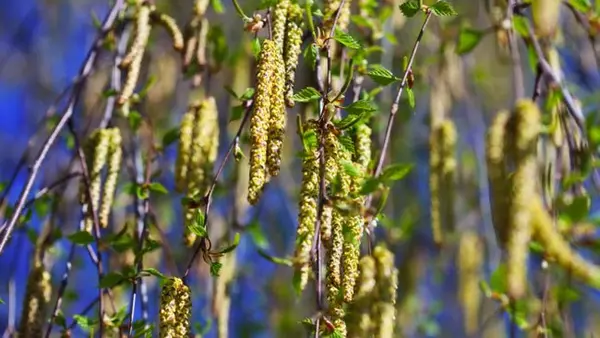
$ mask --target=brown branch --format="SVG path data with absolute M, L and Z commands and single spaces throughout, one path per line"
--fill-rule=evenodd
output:
M 103 45 L 102 43 L 104 38 L 112 28 L 115 21 L 120 10 L 124 4 L 124 0 L 116 0 L 112 8 L 107 15 L 100 31 L 84 62 L 74 83 L 73 90 L 68 101 L 67 107 L 64 113 L 44 143 L 34 163 L 30 169 L 30 173 L 25 185 L 20 195 L 12 216 L 8 222 L 4 233 L 0 242 L 0 255 L 3 251 L 23 210 L 24 205 L 31 190 L 41 167 L 50 149 L 56 141 L 58 136 L 74 113 L 74 109 L 80 99 L 80 95 L 84 85 L 88 77 L 92 72 L 96 63 L 99 52 Z
M 505 20 L 511 24 L 511 27 L 507 30 L 512 61 L 513 83 L 514 95 L 514 99 L 517 100 L 525 96 L 524 82 L 523 73 L 521 65 L 521 59 L 520 55 L 517 41 L 514 30 L 512 27 L 512 20 L 513 16 L 514 6 L 517 5 L 516 0 L 509 0 L 508 2 Z

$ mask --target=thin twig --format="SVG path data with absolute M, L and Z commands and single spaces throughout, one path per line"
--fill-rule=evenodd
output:
M 100 49 L 103 48 L 102 42 L 105 36 L 112 28 L 118 13 L 124 4 L 124 0 L 116 0 L 114 5 L 107 15 L 104 21 L 101 29 L 80 70 L 79 75 L 75 81 L 73 90 L 68 101 L 67 107 L 64 113 L 44 143 L 43 146 L 30 170 L 30 174 L 20 195 L 12 216 L 9 221 L 4 234 L 0 243 L 0 255 L 3 251 L 23 210 L 24 205 L 31 190 L 41 167 L 50 149 L 53 145 L 61 132 L 74 113 L 74 109 L 80 99 L 80 95 L 84 85 L 88 77 L 93 71 Z
M 219 166 L 205 197 L 204 224 L 203 223 L 204 228 L 208 230 L 208 215 L 212 202 L 212 195 L 215 189 L 221 174 L 231 154 L 238 143 L 242 132 L 251 114 L 253 107 L 253 100 L 249 100 L 245 102 L 246 107 L 246 111 L 234 138 L 231 142 L 226 153 Z M 209 249 L 208 246 L 209 245 L 208 238 L 200 238 L 199 242 L 196 246 L 191 258 L 188 263 L 182 279 L 185 280 L 191 270 L 193 264 L 200 251 L 205 251 Z
M 63 296 L 67 287 L 70 274 L 72 267 L 72 261 L 74 257 L 76 247 L 75 244 L 71 244 L 71 247 L 69 252 L 65 269 L 58 292 L 58 294 L 47 329 L 45 334 L 45 338 L 49 338 L 56 318 L 60 312 L 60 308 L 62 304 Z
M 511 54 L 512 62 L 513 79 L 514 99 L 517 100 L 524 97 L 525 93 L 524 84 L 523 73 L 521 65 L 521 59 L 518 45 L 514 29 L 512 29 L 513 8 L 516 4 L 516 0 L 509 0 L 507 5 L 506 16 L 505 20 L 511 24 L 511 26 L 507 31 L 509 42 L 509 46 Z

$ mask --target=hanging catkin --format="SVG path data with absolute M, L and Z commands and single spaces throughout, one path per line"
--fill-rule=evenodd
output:
M 467 232 L 462 235 L 460 240 L 457 265 L 459 274 L 459 285 L 458 296 L 459 302 L 462 308 L 465 333 L 470 336 L 476 333 L 479 326 L 479 308 L 481 300 L 481 291 L 479 287 L 479 282 L 483 260 L 483 249 L 481 240 L 475 232 Z
M 373 334 L 375 318 L 372 308 L 376 300 L 375 290 L 376 286 L 375 276 L 376 274 L 375 261 L 372 256 L 365 256 L 361 258 L 359 265 L 360 274 L 357 280 L 357 291 L 353 303 L 351 303 L 349 313 L 347 317 L 348 337 L 354 338 L 371 337 Z
M 299 4 L 290 4 L 288 11 L 287 25 L 285 35 L 284 57 L 286 74 L 285 76 L 286 82 L 286 105 L 292 108 L 295 104 L 293 98 L 296 71 L 298 64 L 298 59 L 301 52 L 303 29 L 303 11 Z
M 122 139 L 120 131 L 118 128 L 113 128 L 106 131 L 109 135 L 107 170 L 107 174 L 103 190 L 103 194 L 99 214 L 99 219 L 100 225 L 104 228 L 108 227 L 110 212 L 116 190 L 118 178 L 120 170 L 122 158 L 122 151 L 121 147 Z
M 317 203 L 319 192 L 319 161 L 318 149 L 315 147 L 310 147 L 304 150 L 302 161 L 302 178 L 299 205 L 298 224 L 294 259 L 295 267 L 295 279 L 299 286 L 300 290 L 303 290 L 307 283 L 310 270 L 310 253 L 315 232 L 315 225 L 317 217 Z M 316 134 L 317 130 L 317 121 L 309 121 L 304 128 L 305 133 L 311 132 Z
M 223 267 L 215 281 L 215 286 L 213 294 L 212 310 L 214 318 L 217 318 L 217 338 L 225 338 L 229 337 L 228 331 L 231 303 L 231 298 L 229 289 L 235 275 L 236 269 L 236 256 L 234 252 L 222 258 Z
M 259 60 L 256 78 L 257 82 L 255 95 L 254 108 L 250 123 L 250 140 L 251 144 L 250 159 L 250 175 L 248 191 L 248 201 L 251 205 L 257 203 L 267 181 L 267 144 L 268 146 L 271 106 L 272 84 L 276 76 L 278 51 L 275 42 L 267 39 L 263 42 Z
M 398 271 L 395 267 L 394 262 L 394 254 L 382 245 L 377 245 L 373 251 L 376 263 L 376 279 L 377 301 L 375 304 L 375 328 L 374 338 L 392 338 L 394 331 L 394 325 L 396 317 L 396 311 L 395 306 L 398 281 Z
M 274 177 L 278 175 L 281 167 L 281 155 L 285 133 L 286 123 L 287 123 L 286 108 L 284 99 L 285 91 L 285 68 L 281 53 L 277 51 L 274 61 L 275 63 L 273 77 L 271 85 L 271 92 L 270 115 L 268 135 L 267 156 L 267 167 L 269 175 Z
M 108 152 L 110 143 L 111 133 L 108 129 L 101 129 L 94 132 L 89 140 L 90 144 L 86 149 L 93 150 L 86 157 L 92 160 L 86 161 L 92 165 L 88 167 L 90 183 L 89 190 L 90 188 L 91 206 L 88 200 L 85 191 L 85 184 L 82 183 L 82 199 L 85 203 L 87 212 L 86 213 L 84 222 L 86 231 L 91 231 L 93 226 L 93 216 L 94 212 L 98 212 L 101 197 L 102 185 L 102 171 L 106 164 L 108 159 Z
M 191 332 L 190 327 L 191 307 L 191 295 L 189 287 L 185 285 L 181 279 L 177 278 L 169 278 L 162 287 L 161 294 L 159 316 L 160 337 L 165 338 L 188 337 Z
M 36 255 L 27 282 L 26 291 L 23 303 L 20 326 L 18 332 L 18 337 L 42 337 L 42 333 L 44 328 L 47 307 L 51 297 L 51 276 L 46 270 L 40 258 Z
M 288 9 L 290 5 L 290 0 L 280 0 L 275 6 L 272 12 L 272 40 L 275 42 L 276 46 L 280 53 L 283 53 L 284 41 L 285 36 L 286 24 L 288 13 Z
M 508 111 L 500 111 L 494 119 L 488 131 L 486 141 L 486 159 L 488 179 L 490 188 L 490 203 L 492 220 L 498 245 L 505 249 L 508 238 L 508 201 L 510 188 L 507 171 L 506 157 L 508 153 L 507 149 L 505 133 L 508 120 L 510 115 Z
M 154 12 L 153 18 L 162 26 L 163 26 L 171 38 L 173 47 L 177 51 L 182 51 L 184 47 L 184 40 L 183 35 L 178 26 L 174 18 L 166 14 Z
M 185 192 L 187 188 L 187 177 L 189 169 L 189 162 L 191 157 L 191 153 L 193 138 L 193 134 L 195 115 L 194 110 L 190 108 L 183 116 L 180 128 L 178 149 L 175 167 L 175 182 L 176 190 L 181 193 Z
M 509 206 L 508 238 L 507 249 L 507 284 L 508 294 L 514 298 L 520 298 L 525 294 L 527 278 L 527 264 L 529 248 L 529 243 L 531 236 L 531 213 L 529 205 L 536 197 L 536 180 L 537 176 L 536 155 L 537 142 L 540 131 L 540 112 L 537 106 L 531 100 L 520 100 L 517 104 L 516 110 L 509 123 L 515 132 L 513 155 L 516 169 L 512 179 L 512 191 Z

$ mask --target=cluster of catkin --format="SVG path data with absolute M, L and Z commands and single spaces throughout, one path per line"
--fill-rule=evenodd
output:
M 250 174 L 248 190 L 248 202 L 256 205 L 269 178 L 278 175 L 281 167 L 281 155 L 287 119 L 286 114 L 286 101 L 288 106 L 293 106 L 293 86 L 301 45 L 302 28 L 301 27 L 303 14 L 302 10 L 298 5 L 287 0 L 281 0 L 272 11 L 272 39 L 264 40 L 258 61 L 254 102 L 254 106 L 250 123 L 251 148 L 250 159 Z
M 390 338 L 394 336 L 394 329 L 396 314 L 396 295 L 398 283 L 398 271 L 394 264 L 394 254 L 383 245 L 379 245 L 374 248 L 372 256 L 365 256 L 360 261 L 360 274 L 358 279 L 356 296 L 354 301 L 350 306 L 347 318 L 348 328 L 348 337 L 357 338 L 367 337 L 384 338 Z
M 150 35 L 153 23 L 164 27 L 172 39 L 174 50 L 181 51 L 184 46 L 183 36 L 177 24 L 174 19 L 166 14 L 158 12 L 155 7 L 150 1 L 142 0 L 129 2 L 135 13 L 134 33 L 127 53 L 124 57 L 119 66 L 121 69 L 126 70 L 126 76 L 121 90 L 118 97 L 117 102 L 126 116 L 129 111 L 129 107 L 137 85 L 140 75 L 143 58 Z
M 161 293 L 159 315 L 159 326 L 160 332 L 159 336 L 162 338 L 172 338 L 187 337 L 191 334 L 190 321 L 192 308 L 191 297 L 191 293 L 189 287 L 179 278 L 174 277 L 167 280 L 162 287 Z
M 363 180 L 367 176 L 371 153 L 371 129 L 365 124 L 357 125 L 351 132 L 354 154 L 341 144 L 339 137 L 340 133 L 331 126 L 322 127 L 317 120 L 309 120 L 304 127 L 304 134 L 314 134 L 316 138 L 323 141 L 324 170 L 323 175 L 327 198 L 323 205 L 320 221 L 320 234 L 315 234 L 315 226 L 318 215 L 318 203 L 320 186 L 320 154 L 316 146 L 307 146 L 304 150 L 302 168 L 302 179 L 300 196 L 296 247 L 294 260 L 296 269 L 295 278 L 301 290 L 305 287 L 309 279 L 311 250 L 315 236 L 319 236 L 327 253 L 326 289 L 329 306 L 328 314 L 337 330 L 345 336 L 345 308 L 354 298 L 360 253 L 360 243 L 363 235 L 364 217 L 357 206 L 364 204 L 364 199 L 359 193 Z M 347 169 L 347 165 L 356 168 L 351 174 Z
M 204 70 L 207 65 L 207 40 L 209 29 L 209 21 L 205 16 L 209 2 L 208 0 L 196 0 L 194 6 L 193 16 L 185 28 L 184 33 L 185 46 L 183 52 L 183 67 L 184 73 L 188 74 L 194 72 L 199 73 Z M 199 80 L 202 79 L 198 76 L 194 84 L 199 85 Z
M 175 167 L 175 183 L 177 191 L 185 194 L 192 199 L 203 197 L 209 185 L 215 160 L 218 154 L 219 136 L 218 109 L 214 97 L 209 97 L 199 101 L 194 101 L 184 115 L 180 127 L 180 135 L 178 151 Z M 196 235 L 188 229 L 188 225 L 193 221 L 199 206 L 189 202 L 185 207 L 184 216 L 185 223 L 184 232 L 184 243 L 188 246 L 192 246 L 196 239 Z
M 431 200 L 431 219 L 434 242 L 438 245 L 442 245 L 444 229 L 451 231 L 454 229 L 454 210 L 455 178 L 456 166 L 455 151 L 457 139 L 456 129 L 454 123 L 449 119 L 443 119 L 439 124 L 433 125 L 430 135 L 430 173 L 429 177 Z
M 24 299 L 20 324 L 18 334 L 19 337 L 42 337 L 45 323 L 47 308 L 50 301 L 52 288 L 51 283 L 51 274 L 46 270 L 44 265 L 37 252 L 27 281 L 26 291 Z
M 537 181 L 538 173 L 536 153 L 541 126 L 541 114 L 536 104 L 530 100 L 519 100 L 513 114 L 503 111 L 496 116 L 488 132 L 486 150 L 490 188 L 490 201 L 492 208 L 492 216 L 499 246 L 506 250 L 507 278 L 507 290 L 510 297 L 519 299 L 527 292 L 527 269 L 530 240 L 535 239 L 543 246 L 547 257 L 571 272 L 573 276 L 595 287 L 600 287 L 600 269 L 576 254 L 555 227 L 551 218 L 543 204 Z M 515 169 L 509 172 L 509 165 Z
M 122 140 L 120 129 L 116 128 L 99 129 L 93 132 L 89 139 L 87 140 L 84 148 L 86 157 L 86 163 L 90 178 L 89 192 L 91 199 L 91 206 L 90 206 L 86 189 L 88 188 L 83 182 L 81 185 L 80 197 L 82 205 L 84 205 L 84 225 L 86 231 L 91 231 L 94 221 L 93 217 L 95 212 L 98 216 L 99 225 L 102 227 L 107 227 L 111 209 L 115 193 L 122 160 L 122 150 L 121 146 Z M 106 166 L 106 177 L 103 184 L 102 173 Z

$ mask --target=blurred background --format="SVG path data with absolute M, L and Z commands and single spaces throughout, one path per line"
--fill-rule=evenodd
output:
M 395 255 L 400 274 L 397 303 L 397 337 L 465 337 L 462 311 L 457 296 L 456 241 L 440 250 L 433 243 L 430 224 L 429 167 L 429 115 L 433 103 L 445 102 L 444 109 L 455 122 L 459 135 L 455 220 L 457 233 L 475 230 L 484 240 L 482 280 L 491 281 L 500 259 L 490 218 L 485 160 L 485 131 L 496 112 L 514 106 L 511 55 L 494 34 L 494 1 L 452 0 L 459 17 L 431 21 L 414 64 L 416 106 L 412 108 L 404 96 L 394 128 L 389 161 L 415 164 L 407 178 L 394 184 L 376 231 L 377 240 L 386 242 Z M 0 186 L 7 199 L 0 218 L 5 220 L 8 206 L 14 205 L 29 173 L 26 167 L 32 163 L 51 125 L 63 111 L 66 99 L 61 93 L 71 84 L 96 36 L 95 20 L 104 18 L 111 4 L 102 0 L 0 0 Z M 314 314 L 314 292 L 310 287 L 298 298 L 292 287 L 292 269 L 266 260 L 258 251 L 280 258 L 293 254 L 297 219 L 297 200 L 300 178 L 300 162 L 295 156 L 300 149 L 294 116 L 306 107 L 299 105 L 288 111 L 289 119 L 282 174 L 271 182 L 258 206 L 249 207 L 245 201 L 247 181 L 247 159 L 229 163 L 217 188 L 209 222 L 214 245 L 224 245 L 237 231 L 243 234 L 234 259 L 225 260 L 222 273 L 234 276 L 224 289 L 232 301 L 228 323 L 230 337 L 302 337 L 306 333 L 299 321 Z M 112 216 L 111 232 L 135 228 L 135 202 L 126 185 L 135 179 L 135 160 L 139 158 L 132 147 L 139 142 L 143 155 L 179 124 L 189 102 L 191 81 L 181 73 L 181 57 L 171 49 L 171 40 L 164 30 L 154 29 L 146 54 L 141 76 L 152 84 L 137 110 L 145 118 L 137 138 L 130 135 L 125 139 L 125 157 Z M 78 180 L 59 186 L 60 200 L 53 195 L 34 205 L 31 217 L 19 225 L 0 261 L 0 332 L 8 332 L 18 323 L 35 239 L 49 221 L 67 235 L 79 227 Z M 229 85 L 238 94 L 253 86 L 255 61 L 252 52 L 253 35 L 243 31 L 243 24 L 229 1 L 223 0 L 223 11 L 208 10 L 208 18 L 225 59 L 219 72 L 210 77 L 208 88 L 218 101 L 220 129 L 220 162 L 241 121 L 229 122 L 239 102 L 223 88 Z M 153 164 L 157 179 L 170 193 L 152 194 L 151 207 L 154 216 L 149 236 L 161 245 L 144 259 L 144 267 L 154 267 L 166 275 L 181 275 L 192 252 L 181 244 L 182 222 L 181 196 L 174 192 L 173 170 L 176 146 L 170 144 Z M 588 117 L 596 117 L 600 79 L 594 47 L 572 13 L 564 9 L 561 18 L 561 29 L 557 42 L 564 75 Z M 421 17 L 407 20 L 397 8 L 401 1 L 381 1 L 382 8 L 390 9 L 387 20 L 382 22 L 383 38 L 377 42 L 384 52 L 371 54 L 370 61 L 380 63 L 399 77 L 403 72 L 402 58 L 409 54 L 422 22 Z M 553 283 L 549 292 L 558 292 L 566 287 L 573 291 L 560 307 L 563 335 L 577 337 L 592 337 L 600 332 L 600 298 L 598 293 L 574 282 L 569 284 Z M 87 82 L 75 112 L 75 128 L 83 136 L 103 115 L 114 54 L 108 51 L 101 53 L 96 69 Z M 76 249 L 73 268 L 62 308 L 68 326 L 97 296 L 96 269 L 83 248 Z M 213 302 L 214 289 L 223 286 L 210 275 L 209 266 L 198 259 L 191 276 L 194 327 L 209 337 L 216 337 L 218 305 Z M 34 186 L 33 193 L 66 175 L 73 160 L 73 137 L 64 131 L 58 143 L 53 147 Z M 510 331 L 508 317 L 494 300 L 482 299 L 479 319 L 482 337 L 506 337 Z M 385 86 L 376 99 L 379 110 L 373 121 L 375 155 L 382 142 L 382 130 L 398 86 Z M 62 238 L 52 245 L 44 260 L 57 290 L 71 243 Z M 174 17 L 181 27 L 190 19 L 192 0 L 156 1 L 157 9 Z M 456 49 L 460 27 L 466 25 L 485 33 L 473 51 L 459 56 Z M 150 321 L 157 321 L 160 290 L 157 278 L 146 278 Z M 523 42 L 519 42 L 526 95 L 533 92 L 535 73 Z M 119 252 L 108 250 L 103 262 L 109 271 L 134 262 L 131 251 Z M 301 57 L 296 88 L 314 85 L 314 75 Z M 129 288 L 119 287 L 114 290 L 118 310 L 129 303 Z M 527 322 L 536 321 L 539 299 L 532 300 L 523 316 Z M 530 275 L 536 296 L 542 293 L 543 272 Z M 258 8 L 259 0 L 239 1 L 248 15 Z M 114 123 L 127 130 L 129 121 L 121 117 Z M 74 327 L 73 337 L 85 336 L 81 326 Z M 376 84 L 366 78 L 365 89 L 376 88 Z M 593 218 L 597 203 L 593 203 L 589 218 Z M 533 257 L 532 265 L 539 265 L 539 257 Z

